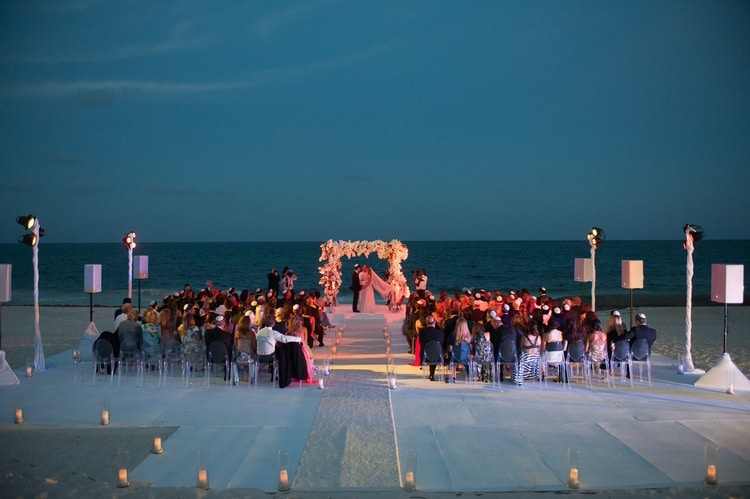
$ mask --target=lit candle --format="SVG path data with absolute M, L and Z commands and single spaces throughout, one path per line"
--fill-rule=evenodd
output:
M 335 355 L 337 351 L 337 347 L 335 345 L 331 347 L 331 354 L 334 354 Z
M 32 377 L 33 373 L 33 369 L 31 366 L 27 366 L 26 368 L 25 375 L 27 377 Z
M 574 467 L 570 468 L 568 480 L 567 484 L 569 488 L 576 488 L 576 489 L 580 487 L 579 476 L 579 472 L 578 468 Z
M 395 378 L 391 377 L 389 379 L 389 386 L 391 389 L 395 389 L 396 387 L 396 382 Z
M 153 442 L 153 446 L 152 453 L 157 454 L 159 454 L 163 453 L 162 441 L 161 437 L 155 437 Z
M 705 482 L 710 485 L 717 485 L 718 483 L 716 466 L 712 464 L 707 466 L 707 470 L 706 475 Z
M 324 381 L 323 379 L 319 379 L 318 384 L 319 385 L 319 389 L 324 389 L 325 385 L 324 386 Z
M 412 472 L 406 472 L 405 475 L 405 489 L 408 491 L 413 491 L 416 489 L 414 477 L 414 473 Z
M 101 425 L 108 425 L 110 424 L 109 415 L 109 411 L 107 410 L 102 410 L 101 417 Z
M 22 424 L 23 422 L 23 412 L 21 408 L 17 408 L 15 411 L 14 423 L 18 424 Z
M 684 375 L 684 364 L 680 363 L 679 365 L 678 363 L 678 374 L 682 375 L 683 373 Z
M 288 491 L 290 488 L 290 484 L 288 476 L 288 471 L 285 469 L 281 469 L 279 472 L 279 480 L 278 489 L 281 491 Z
M 735 393 L 734 388 L 734 384 L 732 383 L 731 382 L 728 386 L 727 390 L 727 394 L 733 394 Z
M 198 488 L 204 489 L 208 489 L 209 488 L 207 471 L 206 469 L 202 469 L 198 470 L 198 485 L 197 483 Z
M 129 486 L 127 469 L 121 467 L 118 471 L 118 487 L 122 488 L 123 487 L 127 487 Z

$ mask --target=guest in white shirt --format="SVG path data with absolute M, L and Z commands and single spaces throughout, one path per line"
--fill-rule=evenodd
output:
M 264 327 L 259 330 L 256 335 L 257 343 L 257 348 L 258 358 L 260 362 L 267 362 L 271 360 L 275 352 L 277 342 L 286 343 L 293 342 L 302 343 L 302 338 L 295 336 L 291 336 L 285 335 L 273 329 L 276 323 L 273 315 L 268 315 L 264 321 Z

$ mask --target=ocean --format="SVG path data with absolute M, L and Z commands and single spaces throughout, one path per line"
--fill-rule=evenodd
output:
M 546 287 L 550 297 L 581 296 L 588 302 L 591 298 L 591 284 L 574 281 L 574 262 L 576 258 L 590 258 L 590 247 L 587 240 L 575 241 L 404 241 L 410 256 L 401 264 L 408 281 L 413 269 L 425 268 L 430 288 L 434 293 L 484 289 L 493 290 L 527 289 L 535 295 L 541 285 Z M 267 275 L 273 266 L 280 271 L 287 265 L 297 273 L 296 290 L 319 290 L 321 242 L 139 243 L 133 255 L 148 255 L 148 278 L 132 280 L 133 303 L 161 300 L 165 294 L 177 292 L 188 282 L 195 291 L 201 289 L 210 278 L 218 288 L 254 289 L 267 287 Z M 621 288 L 621 261 L 626 260 L 644 260 L 644 288 L 633 290 L 634 306 L 685 306 L 687 254 L 680 241 L 613 241 L 607 240 L 596 250 L 596 308 L 624 307 L 630 304 L 630 290 Z M 84 264 L 102 264 L 102 292 L 93 295 L 94 306 L 117 306 L 128 293 L 128 250 L 122 243 L 50 243 L 39 244 L 39 305 L 72 306 L 89 306 L 90 295 L 84 292 Z M 694 255 L 693 305 L 710 305 L 711 263 L 750 265 L 750 240 L 715 241 L 708 239 L 696 243 Z M 22 244 L 0 244 L 0 264 L 12 264 L 11 305 L 33 305 L 33 278 L 32 249 Z M 373 255 L 342 261 L 344 286 L 338 298 L 340 303 L 351 302 L 351 296 L 346 287 L 354 262 L 366 263 L 382 274 L 388 264 Z

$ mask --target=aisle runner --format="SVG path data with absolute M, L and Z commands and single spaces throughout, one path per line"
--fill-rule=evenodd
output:
M 384 364 L 384 343 L 382 337 L 382 319 L 370 315 L 347 322 L 343 340 L 324 393 L 294 480 L 293 489 L 297 491 L 312 490 L 333 490 L 341 488 L 380 489 L 399 486 L 395 439 L 389 396 L 381 369 Z M 315 354 L 321 356 L 324 349 L 316 349 Z

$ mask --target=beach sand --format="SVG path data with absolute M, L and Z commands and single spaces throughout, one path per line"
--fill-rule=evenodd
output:
M 195 488 L 156 488 L 146 483 L 134 483 L 128 488 L 116 488 L 112 482 L 111 448 L 101 445 L 101 429 L 94 427 L 76 427 L 0 424 L 1 451 L 0 456 L 0 497 L 154 497 L 177 498 L 204 497 L 290 497 L 325 498 L 428 497 L 437 499 L 460 496 L 471 497 L 520 497 L 559 494 L 559 491 L 509 493 L 404 492 L 399 490 L 377 491 L 349 491 L 270 493 L 253 489 L 211 490 L 205 491 Z M 72 349 L 89 323 L 89 307 L 41 307 L 40 326 L 46 356 Z M 2 308 L 2 349 L 6 351 L 8 362 L 17 372 L 34 353 L 34 308 L 25 306 L 12 306 Z M 692 354 L 696 368 L 710 369 L 723 353 L 724 308 L 718 305 L 714 307 L 700 307 L 693 310 L 693 342 Z M 642 312 L 647 314 L 649 324 L 659 332 L 654 352 L 674 359 L 685 350 L 685 308 L 640 308 L 632 313 Z M 709 488 L 700 486 L 683 488 L 592 491 L 565 491 L 569 496 L 596 495 L 600 497 L 748 497 L 748 487 L 724 486 Z M 747 374 L 750 363 L 750 336 L 747 331 L 750 318 L 750 307 L 729 307 L 729 352 L 737 365 Z M 108 437 L 116 438 L 129 453 L 131 461 L 137 463 L 147 458 L 150 435 L 147 427 L 120 427 L 107 429 Z M 99 331 L 112 330 L 114 308 L 95 308 L 94 320 Z M 630 310 L 623 310 L 623 319 L 628 323 Z M 175 428 L 166 428 L 167 435 Z

